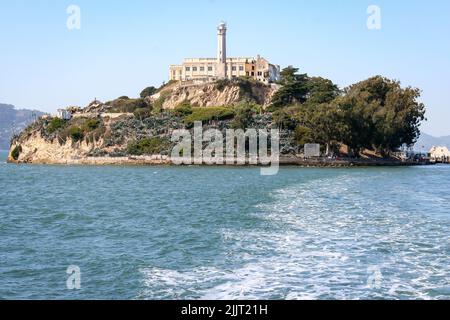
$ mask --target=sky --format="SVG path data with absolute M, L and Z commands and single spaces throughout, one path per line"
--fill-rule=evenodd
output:
M 164 1 L 116 0 L 42 0 L 38 1 L 20 0 L 10 1 L 0 0 L 0 103 L 8 103 L 20 108 L 33 108 L 52 113 L 61 107 L 86 105 L 95 98 L 105 101 L 124 95 L 136 98 L 144 87 L 157 86 L 168 80 L 168 65 L 181 63 L 186 57 L 216 57 L 216 27 L 222 20 L 228 23 L 228 56 L 255 56 L 259 54 L 282 67 L 293 65 L 312 76 L 321 76 L 330 79 L 342 88 L 375 75 L 381 75 L 401 81 L 402 85 L 417 87 L 423 90 L 421 100 L 426 105 L 428 121 L 421 126 L 423 131 L 436 136 L 450 135 L 450 100 L 447 96 L 450 88 L 450 1 L 446 0 L 326 0 L 309 1 L 305 0 L 168 0 Z M 378 6 L 381 14 L 380 29 L 369 29 L 366 24 L 371 15 L 366 11 L 370 5 Z M 71 4 L 80 8 L 80 29 L 69 29 L 66 21 L 74 16 L 66 11 Z

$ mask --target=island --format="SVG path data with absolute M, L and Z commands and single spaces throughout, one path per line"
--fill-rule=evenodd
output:
M 152 87 L 145 88 L 138 98 L 122 97 L 104 103 L 96 100 L 85 107 L 70 107 L 59 110 L 56 116 L 45 115 L 37 119 L 12 139 L 8 161 L 14 163 L 89 165 L 172 164 L 171 152 L 175 144 L 170 138 L 175 130 L 193 130 L 194 123 L 201 122 L 205 130 L 213 128 L 225 133 L 226 129 L 280 129 L 280 164 L 312 166 L 405 165 L 427 164 L 426 159 L 408 159 L 401 154 L 400 148 L 413 145 L 420 135 L 419 126 L 425 118 L 425 106 L 419 101 L 420 89 L 401 86 L 400 82 L 376 76 L 342 89 L 327 79 L 300 73 L 298 69 L 291 66 L 281 70 L 279 81 L 266 83 L 253 78 L 244 76 L 212 80 L 202 82 L 173 80 L 158 88 Z M 320 145 L 320 157 L 305 158 L 304 147 L 307 143 Z

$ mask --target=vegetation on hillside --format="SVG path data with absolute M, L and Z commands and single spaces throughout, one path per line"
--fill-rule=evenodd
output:
M 420 90 L 412 87 L 402 88 L 400 82 L 377 76 L 371 78 L 353 85 L 341 91 L 338 87 L 329 80 L 321 78 L 311 78 L 304 74 L 299 74 L 296 68 L 290 67 L 283 70 L 280 83 L 282 87 L 274 96 L 272 105 L 270 109 L 273 113 L 274 121 L 280 127 L 295 131 L 295 140 L 302 144 L 310 142 L 319 143 L 333 147 L 337 151 L 338 146 L 343 144 L 348 146 L 356 156 L 365 149 L 372 150 L 382 155 L 386 155 L 404 145 L 413 145 L 420 135 L 419 128 L 420 124 L 425 118 L 425 106 L 419 102 Z
M 197 107 L 192 109 L 192 113 L 188 115 L 184 118 L 184 123 L 190 128 L 196 121 L 207 122 L 214 120 L 216 121 L 223 120 L 232 119 L 234 116 L 234 109 L 227 107 L 207 107 L 203 108 Z
M 150 138 L 143 138 L 139 140 L 134 140 L 129 142 L 127 149 L 128 154 L 140 156 L 143 155 L 152 155 L 166 153 L 170 146 L 170 140 L 166 138 L 156 137 Z
M 247 77 L 237 77 L 230 79 L 220 79 L 215 82 L 215 88 L 220 91 L 224 91 L 226 87 L 235 86 L 239 87 L 240 91 L 240 98 L 242 102 L 246 102 L 253 103 L 257 102 L 258 100 L 254 93 L 254 88 L 260 87 L 264 87 L 264 84 L 254 79 Z
M 146 100 L 141 98 L 135 99 L 131 99 L 127 97 L 124 96 L 112 101 L 105 103 L 111 106 L 111 107 L 108 112 L 115 113 L 133 113 L 136 109 L 145 108 L 149 106 Z
M 239 86 L 242 100 L 239 104 L 231 106 L 199 107 L 191 105 L 190 100 L 185 100 L 172 110 L 164 110 L 163 104 L 171 96 L 171 90 L 165 85 L 158 89 L 150 87 L 143 90 L 140 98 L 131 98 L 123 96 L 98 107 L 105 112 L 130 113 L 134 115 L 110 121 L 100 118 L 87 118 L 77 117 L 67 121 L 56 118 L 38 121 L 22 133 L 23 137 L 29 136 L 32 128 L 39 128 L 44 137 L 50 140 L 57 138 L 62 145 L 70 138 L 75 143 L 84 141 L 90 144 L 103 138 L 105 148 L 113 148 L 112 154 L 126 154 L 139 155 L 169 152 L 170 144 L 170 135 L 173 130 L 184 128 L 191 129 L 196 121 L 201 121 L 206 127 L 224 130 L 229 128 L 237 129 L 278 127 L 281 131 L 282 142 L 280 147 L 283 153 L 300 153 L 305 143 L 320 143 L 324 149 L 338 153 L 345 145 L 352 155 L 359 156 L 366 148 L 382 156 L 387 156 L 401 146 L 414 144 L 418 137 L 420 124 L 425 118 L 425 106 L 419 102 L 420 90 L 415 88 L 401 86 L 400 82 L 377 76 L 357 83 L 342 90 L 330 80 L 319 77 L 313 77 L 300 73 L 298 68 L 288 67 L 281 72 L 280 89 L 274 94 L 271 105 L 267 108 L 257 104 L 254 95 L 258 86 L 265 85 L 247 78 L 215 81 L 215 89 L 224 91 L 227 86 Z M 147 97 L 159 92 L 159 98 L 155 101 Z M 14 155 L 20 156 L 20 150 L 16 149 Z M 93 154 L 103 154 L 101 149 Z

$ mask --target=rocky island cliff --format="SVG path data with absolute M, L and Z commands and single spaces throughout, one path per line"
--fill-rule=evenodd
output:
M 56 164 L 157 164 L 170 163 L 169 155 L 173 147 L 170 137 L 174 130 L 192 128 L 194 121 L 203 121 L 206 126 L 225 129 L 234 126 L 241 126 L 237 122 L 241 114 L 248 113 L 252 110 L 259 113 L 270 104 L 273 95 L 277 89 L 276 85 L 271 86 L 248 80 L 234 80 L 203 84 L 183 83 L 170 83 L 158 89 L 150 90 L 151 95 L 142 94 L 140 99 L 132 99 L 124 96 L 109 102 L 94 101 L 84 108 L 74 107 L 67 108 L 70 120 L 55 116 L 45 116 L 40 118 L 12 139 L 8 161 L 19 163 Z M 266 128 L 271 125 L 271 118 L 266 114 L 251 114 L 252 127 Z
M 192 130 L 195 121 L 202 121 L 205 130 L 212 127 L 224 133 L 228 129 L 267 129 L 276 128 L 280 130 L 280 141 L 281 163 L 301 163 L 304 143 L 321 143 L 324 159 L 315 161 L 320 165 L 327 162 L 326 158 L 353 157 L 366 163 L 374 159 L 380 163 L 388 159 L 392 163 L 392 155 L 400 146 L 413 144 L 419 135 L 418 127 L 424 118 L 424 106 L 417 101 L 419 90 L 412 88 L 401 88 L 400 83 L 381 77 L 374 77 L 342 90 L 327 79 L 298 74 L 298 69 L 290 67 L 282 71 L 282 81 L 278 84 L 266 85 L 250 79 L 240 78 L 201 84 L 175 82 L 164 85 L 158 89 L 151 87 L 144 90 L 139 98 L 134 99 L 124 96 L 109 102 L 94 101 L 84 108 L 68 107 L 64 115 L 41 117 L 12 139 L 8 161 L 15 163 L 61 164 L 171 164 L 170 154 L 175 144 L 171 141 L 172 131 L 181 129 Z M 345 165 L 351 162 L 334 160 L 334 164 Z

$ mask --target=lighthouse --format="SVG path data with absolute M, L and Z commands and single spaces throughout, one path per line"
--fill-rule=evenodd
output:
M 226 36 L 227 28 L 226 24 L 223 22 L 219 25 L 218 30 L 218 45 L 217 66 L 217 77 L 220 79 L 227 78 L 227 68 L 226 41 Z

